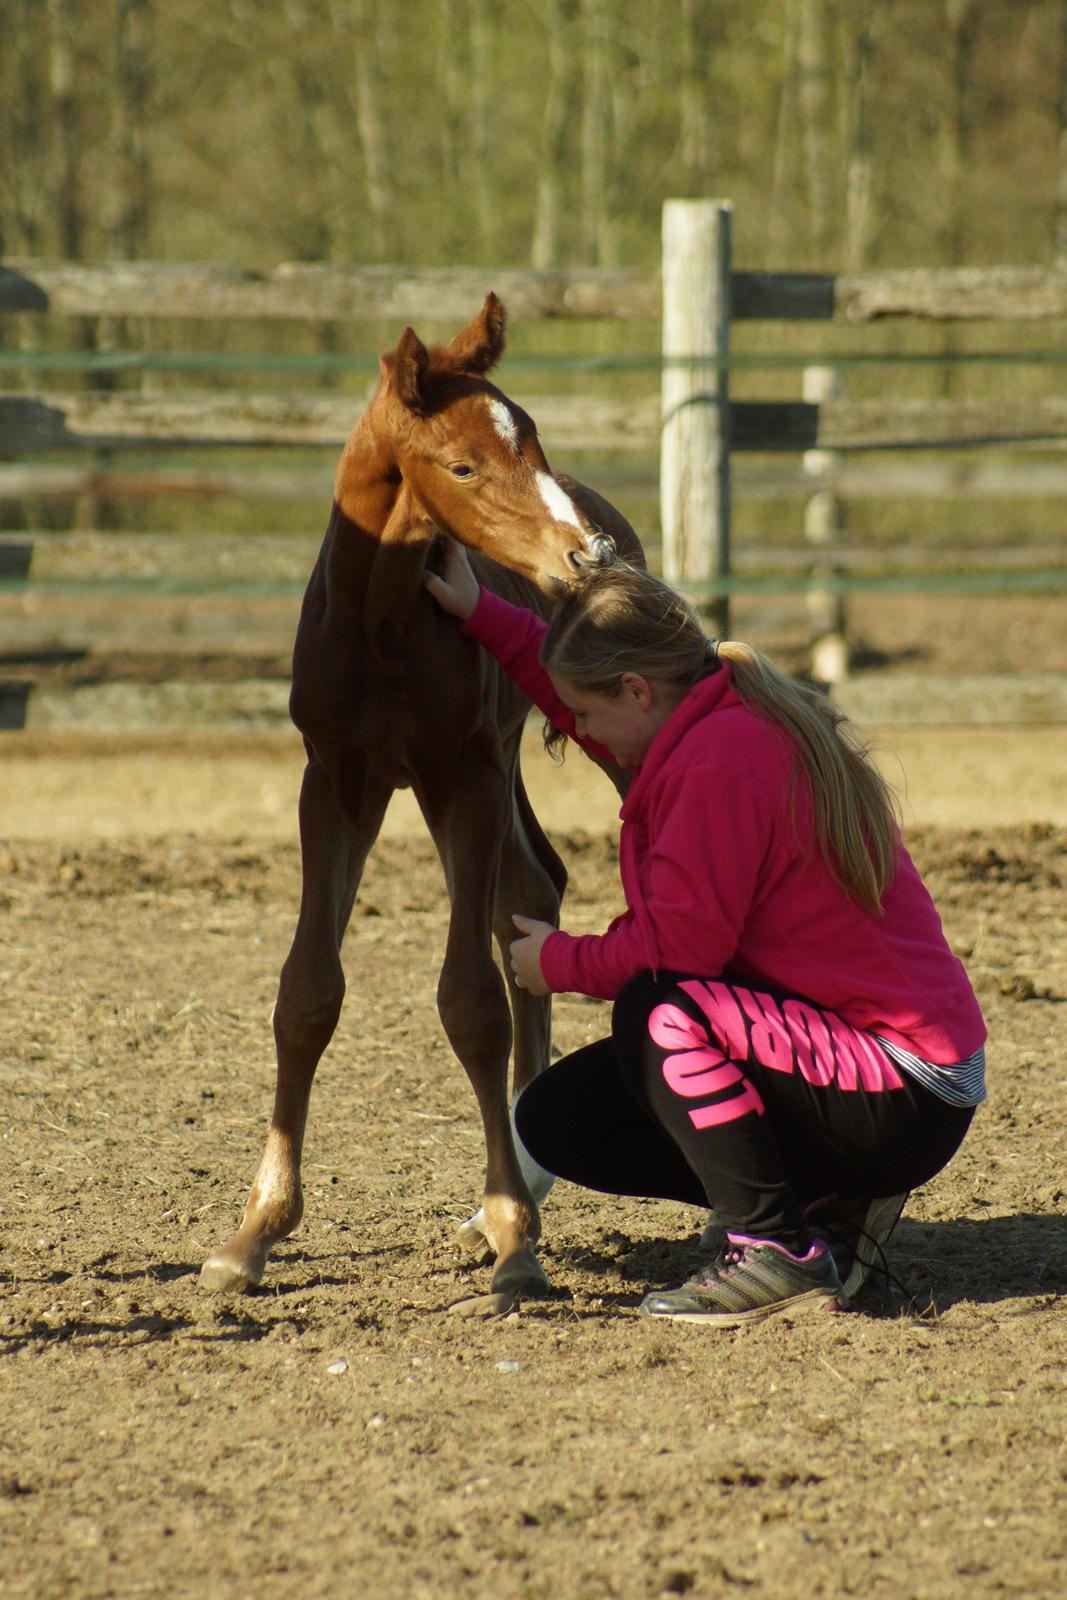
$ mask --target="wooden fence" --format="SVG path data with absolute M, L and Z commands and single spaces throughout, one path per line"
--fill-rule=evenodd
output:
M 731 261 L 731 207 L 725 202 L 669 201 L 664 210 L 662 272 L 426 270 L 295 265 L 260 274 L 217 266 L 140 262 L 101 265 L 10 259 L 0 267 L 0 314 L 20 313 L 20 326 L 42 317 L 152 319 L 463 322 L 493 286 L 515 321 L 597 319 L 662 323 L 662 386 L 659 396 L 520 394 L 552 448 L 659 454 L 664 572 L 696 595 L 723 628 L 731 592 L 758 578 L 759 552 L 731 552 L 731 507 L 737 493 L 804 492 L 810 550 L 777 563 L 780 587 L 806 587 L 815 627 L 817 676 L 841 682 L 849 669 L 842 596 L 863 577 L 870 553 L 848 545 L 839 509 L 847 495 L 1061 493 L 1067 474 L 1061 461 L 1031 459 L 1028 451 L 1067 447 L 1067 399 L 852 398 L 828 372 L 809 374 L 802 400 L 737 401 L 731 394 L 731 329 L 742 321 L 813 322 L 857 327 L 887 318 L 952 322 L 1067 320 L 1067 272 L 1029 268 L 886 271 L 847 276 L 734 272 Z M 331 392 L 164 391 L 88 388 L 71 393 L 52 385 L 0 394 L 0 499 L 21 495 L 227 492 L 242 481 L 231 472 L 181 466 L 182 448 L 341 446 L 361 405 L 358 397 Z M 58 568 L 49 575 L 46 542 L 29 535 L 0 539 L 0 587 L 23 583 L 25 596 L 72 595 L 88 614 L 93 595 L 107 599 L 107 573 L 95 584 L 90 572 Z M 998 561 L 1007 581 L 1040 567 L 1042 583 L 1067 583 L 1062 545 Z M 294 575 L 230 570 L 229 578 L 199 574 L 205 593 L 299 583 Z M 1043 684 L 1038 695 L 1022 695 L 1019 714 L 1059 720 L 1067 712 L 1055 685 Z M 946 463 L 940 451 L 1011 445 L 1017 459 Z M 308 473 L 276 471 L 263 480 L 280 494 L 305 492 Z M 174 452 L 175 466 L 130 468 L 130 451 Z M 30 691 L 12 684 L 6 694 L 9 725 L 25 713 Z M 901 552 L 902 577 L 927 578 L 912 553 Z M 869 452 L 926 452 L 879 463 Z M 765 456 L 757 471 L 743 458 L 751 451 Z M 121 451 L 121 470 L 100 454 Z M 768 466 L 766 456 L 797 458 Z

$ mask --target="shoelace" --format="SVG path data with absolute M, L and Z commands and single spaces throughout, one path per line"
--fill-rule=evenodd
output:
M 743 1265 L 748 1247 L 727 1244 L 722 1247 L 717 1255 L 707 1266 L 702 1268 L 688 1281 L 702 1288 L 713 1288 L 716 1280 L 722 1277 L 726 1271 Z
M 894 1287 L 905 1302 L 911 1314 L 921 1320 L 936 1319 L 938 1314 L 932 1300 L 922 1308 L 905 1283 L 890 1269 L 883 1244 L 862 1228 L 858 1231 L 858 1239 L 864 1240 L 873 1247 L 878 1259 L 868 1264 L 868 1272 L 878 1277 L 886 1287 Z M 826 1229 L 827 1233 L 833 1233 L 832 1229 Z M 842 1238 L 839 1243 L 847 1244 Z

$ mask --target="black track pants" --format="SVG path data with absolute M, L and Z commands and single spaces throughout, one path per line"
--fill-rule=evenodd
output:
M 714 1208 L 724 1228 L 799 1243 L 805 1236 L 800 1214 L 807 1203 L 831 1194 L 871 1197 L 907 1191 L 929 1180 L 954 1154 L 969 1127 L 974 1108 L 949 1105 L 899 1069 L 876 1039 L 807 1001 L 719 980 L 692 980 L 673 974 L 642 974 L 629 983 L 613 1006 L 612 1037 L 587 1046 L 553 1065 L 523 1092 L 515 1108 L 518 1131 L 529 1152 L 550 1172 L 607 1193 L 662 1197 Z

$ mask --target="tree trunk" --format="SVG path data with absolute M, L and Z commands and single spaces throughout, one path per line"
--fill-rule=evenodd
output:
M 392 191 L 388 171 L 386 135 L 379 93 L 381 70 L 381 41 L 378 23 L 377 0 L 353 0 L 353 18 L 356 30 L 352 62 L 356 88 L 356 125 L 363 163 L 365 192 L 370 225 L 371 256 L 379 261 L 387 259 L 394 241 L 391 210 Z
M 114 146 L 117 156 L 119 205 L 115 231 L 122 255 L 131 260 L 148 255 L 151 229 L 152 193 L 148 132 L 151 83 L 151 36 L 153 20 L 153 0 L 117 0 L 116 94 L 114 104 Z
M 801 0 L 790 0 L 786 8 L 784 43 L 776 129 L 772 163 L 767 241 L 770 267 L 782 266 L 789 254 L 793 236 L 789 221 L 789 193 L 797 138 L 798 106 L 799 9 Z
M 942 170 L 945 175 L 947 191 L 944 209 L 943 260 L 945 265 L 956 266 L 964 260 L 966 220 L 966 174 L 971 152 L 971 127 L 969 89 L 977 17 L 975 0 L 945 0 L 948 41 L 948 89 L 941 132 Z M 958 347 L 957 335 L 951 324 L 946 324 L 943 334 L 943 348 L 946 360 L 942 373 L 942 393 L 949 397 L 956 392 L 956 370 L 951 361 Z
M 871 0 L 852 0 L 852 32 L 847 75 L 847 150 L 845 268 L 848 273 L 857 273 L 866 265 L 871 231 L 871 187 L 872 153 L 870 130 L 870 83 L 873 61 Z
M 535 269 L 544 270 L 558 265 L 561 257 L 562 223 L 567 157 L 567 134 L 574 53 L 572 32 L 577 0 L 548 0 L 545 6 L 549 76 L 542 126 L 531 251 L 531 264 Z
M 84 212 L 82 184 L 80 109 L 76 91 L 77 69 L 74 24 L 75 9 L 72 0 L 48 0 L 50 27 L 50 96 L 55 135 L 54 194 L 59 253 L 67 260 L 81 259 L 84 243 Z
M 708 0 L 682 0 L 681 11 L 682 46 L 682 77 L 680 95 L 680 137 L 683 178 L 686 193 L 694 198 L 708 195 L 711 187 L 712 142 L 709 109 L 708 73 L 711 44 Z
M 608 92 L 606 18 L 604 0 L 580 0 L 582 82 L 581 151 L 581 202 L 579 258 L 590 265 L 603 265 L 605 217 L 608 194 L 607 147 L 610 110 Z
M 440 37 L 437 53 L 439 77 L 439 113 L 434 122 L 439 140 L 442 176 L 446 190 L 457 196 L 460 189 L 462 162 L 460 120 L 460 109 L 463 97 L 463 66 L 460 56 L 460 33 L 459 0 L 438 0 Z
M 480 261 L 491 262 L 496 258 L 498 230 L 493 194 L 493 170 L 489 132 L 489 106 L 492 93 L 491 27 L 489 0 L 467 0 L 470 68 L 468 107 L 470 162 L 469 180 L 473 192 Z
M 945 264 L 956 265 L 963 261 L 966 211 L 965 177 L 970 157 L 971 131 L 969 88 L 977 19 L 975 0 L 945 0 L 947 31 L 947 63 L 949 79 L 941 131 L 942 169 L 945 174 L 947 191 L 944 213 L 945 222 L 943 234 Z
M 1055 264 L 1062 270 L 1067 270 L 1067 0 L 1060 0 L 1059 7 L 1060 60 L 1059 69 L 1058 118 L 1058 160 L 1053 243 Z
M 826 0 L 801 0 L 798 40 L 799 93 L 802 116 L 810 243 L 815 266 L 825 267 L 829 254 L 829 167 L 830 163 L 829 132 L 831 121 L 831 77 L 830 44 Z
M 48 213 L 46 172 L 49 118 L 46 109 L 46 86 L 41 54 L 37 43 L 47 32 L 44 0 L 20 0 L 10 34 L 14 64 L 9 105 L 9 157 L 3 179 L 4 206 L 0 206 L 0 254 L 28 253 L 35 256 L 44 250 L 44 222 Z

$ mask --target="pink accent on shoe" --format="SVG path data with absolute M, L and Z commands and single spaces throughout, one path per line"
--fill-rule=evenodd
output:
M 744 1235 L 727 1231 L 726 1238 L 733 1244 L 745 1246 L 770 1248 L 798 1263 L 806 1264 L 826 1252 L 827 1246 L 820 1240 L 813 1240 L 806 1251 L 801 1255 L 791 1250 L 779 1241 L 770 1238 Z

